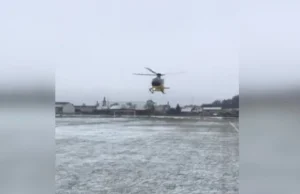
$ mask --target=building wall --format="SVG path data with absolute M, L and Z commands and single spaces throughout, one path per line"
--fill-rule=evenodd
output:
M 96 111 L 97 111 L 97 107 L 95 106 L 76 106 L 75 108 L 76 112 L 85 113 L 92 113 Z
M 197 113 L 198 113 L 202 112 L 202 108 L 200 107 L 195 107 L 192 111 L 192 112 Z
M 55 107 L 55 113 L 58 114 L 62 114 L 63 110 L 63 108 L 61 107 Z
M 69 103 L 69 104 L 64 105 L 62 108 L 63 108 L 62 112 L 68 114 L 75 113 L 75 109 L 74 105 L 73 105 Z
M 82 112 L 91 113 L 95 111 L 96 109 L 96 107 L 82 107 L 81 110 Z

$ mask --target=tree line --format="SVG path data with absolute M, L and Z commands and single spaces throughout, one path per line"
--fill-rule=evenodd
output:
M 239 95 L 236 95 L 232 97 L 232 98 L 220 100 L 216 100 L 211 103 L 206 104 L 202 104 L 201 107 L 222 107 L 222 109 L 228 109 L 235 108 L 239 108 Z M 153 100 L 148 100 L 145 105 L 145 107 L 146 109 L 154 111 L 155 107 L 155 102 L 151 101 Z M 177 108 L 170 108 L 168 111 L 168 113 L 176 114 L 181 112 L 181 107 L 178 103 L 176 107 Z
M 233 96 L 231 99 L 217 100 L 216 100 L 211 103 L 207 104 L 203 104 L 202 107 L 214 107 L 216 106 L 221 107 L 226 109 L 231 108 L 239 108 L 239 95 L 237 95 Z

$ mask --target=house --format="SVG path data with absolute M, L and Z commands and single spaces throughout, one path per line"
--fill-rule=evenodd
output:
M 185 105 L 187 106 L 183 106 L 181 109 L 181 114 L 184 115 L 191 116 L 195 115 L 193 116 L 199 115 L 199 114 L 202 110 L 202 108 L 198 106 L 194 105 Z
M 134 110 L 138 111 L 142 111 L 147 110 L 146 105 L 146 103 L 144 102 L 134 102 L 133 105 Z
M 205 111 L 221 111 L 222 109 L 222 107 L 202 107 L 202 110 Z
M 237 117 L 239 116 L 239 108 L 223 108 L 222 110 L 222 114 L 220 115 L 224 116 L 228 116 Z
M 92 113 L 96 112 L 97 108 L 99 105 L 98 101 L 96 104 L 97 105 L 86 105 L 84 104 L 80 106 L 76 105 L 78 106 L 75 106 L 75 111 L 79 113 Z
M 222 110 L 230 112 L 231 111 L 239 111 L 239 108 L 222 108 Z
M 116 115 L 114 116 L 121 115 L 136 115 L 136 109 L 135 111 L 136 106 L 137 105 L 131 102 L 112 102 L 108 105 L 109 107 L 108 112 L 111 114 Z
M 181 112 L 184 113 L 191 113 L 194 108 L 194 106 L 190 105 L 186 106 L 185 106 L 181 108 Z
M 55 113 L 58 114 L 74 114 L 75 112 L 75 108 L 73 104 L 68 102 L 56 102 L 55 105 Z
M 109 105 L 109 109 L 111 110 L 126 109 L 132 109 L 132 104 L 128 102 L 111 102 Z
M 213 115 L 215 116 L 221 113 L 222 112 L 222 108 L 221 106 L 207 105 L 202 105 L 202 114 L 205 115 Z
M 192 110 L 193 113 L 201 113 L 202 111 L 202 107 L 200 106 L 194 106 Z
M 125 109 L 125 105 L 120 103 L 114 102 L 116 103 L 111 103 L 109 107 L 110 110 L 114 110 Z
M 109 105 L 109 109 L 112 110 L 120 109 L 135 110 L 145 110 L 146 108 L 146 103 L 144 102 L 111 102 Z
M 164 114 L 168 112 L 171 108 L 169 104 L 165 104 L 167 105 L 157 105 L 153 108 L 155 108 L 155 112 L 159 113 L 163 113 Z

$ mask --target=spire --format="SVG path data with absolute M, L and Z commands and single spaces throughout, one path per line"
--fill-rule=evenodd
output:
M 106 99 L 105 96 L 102 102 L 102 106 L 106 106 Z

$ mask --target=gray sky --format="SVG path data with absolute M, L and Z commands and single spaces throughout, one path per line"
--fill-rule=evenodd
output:
M 184 103 L 206 103 L 218 98 L 228 98 L 238 93 L 239 88 L 238 65 L 238 35 L 237 16 L 238 4 L 234 1 L 181 1 L 177 0 L 127 1 L 81 1 L 77 0 L 61 1 L 56 0 L 48 3 L 33 1 L 6 2 L 1 10 L 10 15 L 9 21 L 1 19 L 5 23 L 7 31 L 2 32 L 9 38 L 2 39 L 8 46 L 4 54 L 6 56 L 3 60 L 12 60 L 12 53 L 17 53 L 18 59 L 32 63 L 42 63 L 46 66 L 52 64 L 56 64 L 56 101 L 70 101 L 74 103 L 94 103 L 105 96 L 113 101 L 121 100 L 144 101 L 150 98 L 159 102 Z M 171 72 L 184 71 L 184 74 L 166 76 L 165 85 L 171 87 L 165 96 L 159 93 L 150 94 L 148 90 L 152 77 L 131 75 L 136 72 L 147 73 L 144 67 L 149 67 L 160 72 Z
M 239 53 L 240 75 L 241 78 L 240 83 L 243 88 L 249 88 L 263 91 L 288 87 L 299 88 L 300 78 L 299 74 L 300 70 L 300 65 L 299 51 L 300 39 L 299 37 L 300 29 L 299 25 L 294 25 L 298 17 L 299 19 L 299 11 L 300 2 L 296 0 L 278 1 L 266 0 L 264 1 L 256 0 L 246 1 L 240 4 L 239 24 L 240 30 L 240 46 Z

